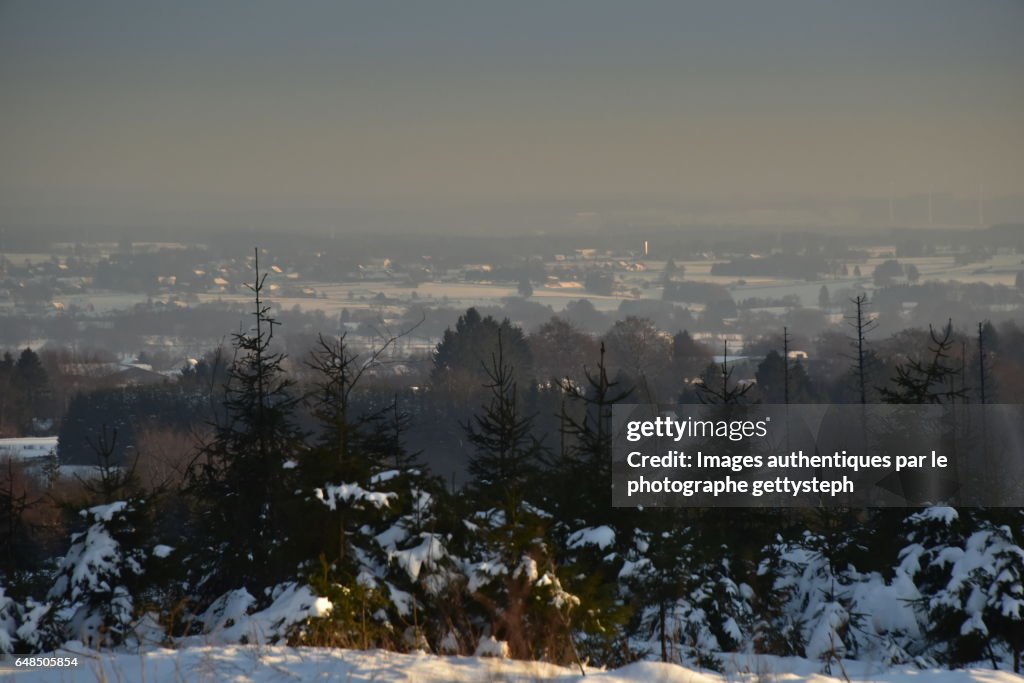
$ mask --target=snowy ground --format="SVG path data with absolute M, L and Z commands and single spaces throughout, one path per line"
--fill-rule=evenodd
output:
M 449 682 L 523 683 L 545 681 L 569 682 L 583 680 L 577 670 L 540 663 L 467 657 L 444 657 L 421 654 L 408 655 L 379 651 L 274 647 L 229 646 L 225 647 L 191 647 L 178 650 L 155 650 L 142 654 L 96 654 L 83 649 L 56 653 L 60 656 L 79 656 L 78 669 L 13 669 L 14 659 L 0 660 L 0 681 L 28 682 L 95 681 L 143 681 L 150 683 L 229 681 L 236 683 L 266 683 L 283 681 L 414 682 L 432 683 Z M 612 671 L 589 670 L 585 680 L 600 683 L 802 683 L 825 683 L 844 680 L 842 671 L 834 670 L 832 677 L 820 674 L 821 663 L 802 659 L 724 655 L 728 672 L 723 675 L 667 664 L 648 662 L 637 663 Z M 861 663 L 847 662 L 843 667 L 850 680 L 883 683 L 965 683 L 972 680 L 982 683 L 1007 683 L 1024 681 L 1022 677 L 1006 672 L 977 669 L 955 671 L 896 669 L 881 673 Z

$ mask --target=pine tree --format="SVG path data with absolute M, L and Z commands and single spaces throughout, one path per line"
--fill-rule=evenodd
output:
M 353 406 L 353 393 L 365 372 L 374 365 L 383 349 L 364 361 L 360 356 L 352 351 L 347 339 L 347 334 L 343 333 L 335 339 L 320 336 L 306 364 L 316 373 L 315 386 L 309 397 L 310 411 L 320 425 L 315 448 L 303 459 L 302 468 L 310 483 L 318 485 L 330 481 L 353 481 L 365 479 L 369 471 L 369 461 L 364 450 L 368 449 L 371 416 L 356 415 Z
M 1019 672 L 1024 644 L 1024 588 L 1024 552 L 1009 525 L 998 525 L 986 520 L 965 523 L 953 508 L 930 508 L 907 519 L 909 545 L 901 552 L 900 571 L 913 580 L 920 594 L 916 606 L 933 653 L 947 665 L 960 666 L 985 658 L 998 669 L 997 652 L 1002 645 L 1012 652 L 1014 669 Z
M 503 336 L 499 330 L 496 352 L 484 369 L 489 381 L 484 385 L 490 391 L 490 403 L 482 415 L 478 415 L 465 425 L 468 440 L 475 449 L 469 464 L 469 471 L 473 479 L 471 487 L 477 500 L 499 505 L 509 517 L 509 522 L 514 523 L 528 483 L 539 467 L 542 448 L 533 433 L 533 417 L 522 413 L 518 388 L 513 367 L 505 356 Z
M 733 405 L 743 403 L 744 398 L 751 388 L 753 384 L 738 385 L 731 382 L 733 372 L 728 363 L 728 340 L 723 342 L 723 359 L 720 365 L 711 364 L 704 378 L 697 383 L 697 396 L 701 403 L 715 405 Z
M 208 545 L 199 553 L 203 592 L 212 596 L 240 585 L 253 589 L 264 588 L 292 574 L 296 568 L 284 548 L 289 541 L 286 508 L 294 487 L 285 464 L 297 461 L 303 448 L 303 433 L 295 426 L 294 413 L 298 400 L 284 369 L 284 355 L 273 350 L 274 329 L 278 324 L 263 296 L 267 274 L 260 274 L 257 249 L 254 284 L 248 286 L 254 295 L 254 328 L 234 334 L 235 357 L 231 365 L 224 401 L 226 417 L 214 426 L 213 439 L 203 447 L 190 472 L 191 489 L 200 504 L 200 519 Z
M 381 505 L 368 505 L 365 496 L 372 472 L 372 463 L 368 452 L 371 444 L 373 416 L 357 415 L 353 407 L 353 393 L 363 374 L 373 365 L 374 357 L 361 362 L 360 356 L 352 351 L 344 333 L 335 339 L 320 337 L 306 364 L 316 373 L 315 386 L 309 398 L 311 415 L 318 421 L 319 432 L 314 444 L 297 464 L 301 489 L 305 491 L 311 506 L 309 515 L 321 522 L 296 531 L 300 557 L 310 563 L 307 569 L 316 570 L 316 557 L 324 566 L 326 584 L 342 579 L 352 582 L 360 571 L 358 559 L 353 556 L 350 534 Z M 351 487 L 351 495 L 331 496 L 338 487 Z M 325 490 L 330 498 L 324 500 Z
M 866 295 L 859 295 L 851 300 L 855 307 L 855 314 L 847 321 L 854 331 L 854 336 L 851 342 L 854 348 L 854 363 L 852 370 L 855 380 L 859 403 L 867 404 L 867 386 L 869 366 L 873 364 L 874 358 L 873 352 L 867 349 L 867 336 L 877 325 L 877 321 L 867 315 L 866 310 L 868 303 Z
M 482 317 L 475 308 L 470 308 L 458 320 L 454 329 L 447 329 L 436 349 L 433 359 L 431 378 L 435 385 L 451 392 L 476 390 L 480 384 L 486 384 L 489 379 L 485 367 L 490 363 L 500 334 L 504 347 L 503 352 L 505 359 L 514 369 L 517 382 L 529 376 L 532 363 L 529 350 L 523 332 L 506 318 L 499 322 L 490 316 Z
M 956 380 L 962 373 L 962 369 L 954 364 L 951 355 L 954 344 L 952 323 L 950 320 L 940 333 L 930 326 L 929 331 L 930 340 L 926 359 L 914 358 L 896 367 L 896 376 L 891 381 L 894 386 L 879 388 L 879 392 L 883 402 L 891 404 L 932 404 L 949 403 L 962 399 L 967 395 L 963 386 L 957 387 Z
M 49 376 L 38 355 L 30 348 L 25 348 L 14 364 L 11 374 L 11 388 L 19 398 L 14 407 L 17 418 L 18 426 L 23 433 L 32 432 L 33 420 L 47 417 L 50 413 L 52 393 Z
M 410 330 L 386 339 L 381 346 L 363 356 L 351 350 L 344 335 L 331 340 L 321 337 L 308 365 L 318 373 L 311 411 L 321 424 L 317 444 L 300 460 L 298 471 L 309 505 L 300 518 L 317 522 L 295 532 L 302 541 L 300 552 L 314 590 L 336 605 L 329 615 L 317 620 L 302 642 L 314 644 L 368 647 L 423 647 L 428 627 L 441 630 L 430 616 L 439 610 L 439 596 L 446 587 L 445 572 L 451 570 L 444 538 L 436 533 L 438 499 L 444 494 L 442 485 L 419 468 L 418 453 L 408 451 L 403 439 L 411 418 L 399 406 L 397 395 L 387 406 L 356 412 L 354 396 L 363 374 L 381 364 L 384 353 Z
M 21 463 L 16 463 L 13 457 L 0 458 L 0 521 L 0 573 L 12 577 L 16 571 L 30 567 L 36 562 L 35 526 L 26 513 L 41 500 L 30 494 L 30 481 Z
M 1005 644 L 1012 654 L 1013 671 L 1019 675 L 1022 671 L 1022 657 L 1024 653 L 1024 551 L 1009 525 L 997 526 L 993 525 L 981 532 L 987 534 L 983 546 L 985 557 L 990 559 L 977 570 L 974 577 L 979 589 L 985 593 L 986 601 L 983 615 L 990 637 Z
M 10 352 L 5 352 L 0 359 L 0 435 L 5 435 L 8 430 L 7 423 L 11 412 L 9 408 L 12 402 L 13 394 L 12 387 L 13 389 L 14 360 Z
M 634 389 L 625 387 L 619 381 L 609 381 L 605 359 L 605 348 L 602 343 L 597 366 L 594 371 L 585 370 L 586 385 L 582 387 L 571 385 L 564 387 L 570 404 L 576 409 L 562 413 L 562 429 L 569 444 L 561 450 L 562 458 L 555 464 L 557 486 L 551 493 L 559 508 L 559 518 L 565 520 L 579 519 L 593 525 L 615 522 L 619 515 L 610 505 L 611 492 L 610 488 L 613 438 L 612 413 L 615 405 L 623 403 L 633 395 Z M 563 496 L 566 486 L 584 487 L 581 495 L 570 497 Z
M 767 403 L 788 403 L 788 364 L 777 351 L 771 350 L 757 368 L 755 375 L 759 392 Z
M 584 656 L 606 662 L 623 660 L 620 629 L 628 619 L 629 611 L 620 598 L 618 576 L 626 552 L 632 545 L 633 530 L 638 522 L 636 511 L 612 508 L 611 499 L 613 426 L 612 417 L 614 406 L 627 401 L 634 391 L 608 379 L 604 347 L 602 343 L 597 368 L 584 370 L 587 384 L 581 387 L 568 383 L 564 385 L 560 426 L 561 448 L 548 477 L 546 504 L 556 520 L 552 532 L 557 542 L 559 565 L 564 568 L 568 587 L 582 602 L 573 624 L 579 635 L 579 647 Z
M 681 522 L 679 510 L 659 509 L 646 516 L 646 528 L 634 537 L 634 547 L 626 556 L 626 563 L 620 575 L 626 593 L 639 606 L 629 630 L 639 639 L 657 645 L 660 660 L 664 662 L 681 661 L 681 656 L 694 654 L 687 648 L 686 652 L 677 651 L 677 646 L 689 644 L 683 632 L 692 607 L 685 600 L 692 583 L 693 529 Z
M 767 589 L 778 600 L 765 613 L 766 619 L 759 628 L 758 641 L 774 649 L 822 661 L 824 673 L 831 673 L 833 664 L 840 663 L 844 657 L 865 653 L 878 645 L 879 637 L 867 626 L 867 616 L 858 608 L 854 586 L 861 578 L 850 559 L 850 552 L 856 549 L 855 528 L 844 519 L 841 525 L 834 524 L 838 518 L 823 514 L 824 525 L 819 534 L 806 529 L 798 540 L 787 542 L 779 541 L 765 548 L 759 574 L 771 579 Z
M 912 604 L 918 617 L 919 629 L 925 641 L 912 655 L 933 655 L 945 662 L 955 661 L 968 651 L 975 660 L 981 653 L 981 644 L 976 636 L 969 637 L 970 643 L 962 639 L 961 628 L 965 619 L 960 607 L 935 598 L 950 584 L 952 566 L 944 559 L 958 553 L 964 542 L 966 525 L 957 511 L 950 507 L 931 507 L 909 515 L 903 522 L 902 536 L 906 545 L 899 551 L 895 580 L 912 584 L 918 593 Z
M 790 362 L 790 342 L 791 338 L 787 327 L 783 327 L 781 354 L 774 350 L 769 351 L 756 370 L 755 375 L 759 396 L 768 403 L 808 403 L 813 402 L 817 392 L 801 360 Z
M 577 660 L 570 616 L 579 605 L 579 598 L 563 588 L 550 533 L 552 515 L 537 507 L 540 498 L 539 473 L 546 451 L 533 434 L 533 417 L 521 411 L 514 369 L 504 354 L 503 335 L 499 334 L 497 348 L 485 370 L 490 401 L 483 413 L 464 426 L 474 452 L 468 468 L 472 477 L 465 500 L 464 527 L 454 541 L 466 567 L 467 591 L 477 612 L 474 620 L 484 633 L 507 643 L 513 658 L 543 658 L 555 661 Z
M 672 373 L 679 380 L 686 380 L 701 372 L 711 359 L 712 355 L 709 348 L 693 339 L 687 330 L 683 330 L 674 335 L 672 346 Z
M 133 630 L 144 603 L 158 586 L 160 573 L 170 573 L 172 548 L 154 543 L 150 503 L 141 497 L 131 497 L 125 500 L 80 511 L 87 524 L 85 531 L 73 535 L 69 549 L 58 565 L 55 582 L 47 597 L 51 604 L 37 629 L 34 646 L 40 649 L 73 638 L 95 648 L 117 646 L 135 638 Z
M 462 521 L 446 515 L 453 507 L 440 479 L 427 473 L 418 461 L 419 453 L 409 451 L 403 440 L 410 417 L 400 410 L 395 399 L 385 419 L 381 421 L 378 435 L 382 458 L 375 462 L 369 485 L 375 491 L 389 497 L 389 503 L 352 534 L 354 544 L 360 544 L 377 569 L 378 585 L 388 597 L 389 624 L 402 628 L 403 645 L 428 650 L 427 642 L 439 643 L 450 622 L 448 611 L 453 577 L 457 576 L 457 568 L 448 550 L 449 536 L 443 531 Z

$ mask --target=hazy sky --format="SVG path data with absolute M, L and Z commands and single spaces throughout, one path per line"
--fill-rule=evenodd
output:
M 987 195 L 1024 193 L 1024 2 L 955 0 L 636 2 L 571 1 L 439 2 L 205 2 L 0 1 L 0 220 L 74 215 L 75 210 L 135 212 L 340 208 L 379 210 L 527 204 L 554 200 L 576 202 L 583 211 L 590 199 L 662 197 L 736 202 L 775 196 L 865 197 L 930 191 L 975 196 L 982 181 Z

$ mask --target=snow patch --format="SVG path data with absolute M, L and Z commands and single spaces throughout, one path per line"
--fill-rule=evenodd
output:
M 352 502 L 359 503 L 366 502 L 377 508 L 388 507 L 391 499 L 397 498 L 397 494 L 369 491 L 356 484 L 343 483 L 338 485 L 329 485 L 323 488 L 315 488 L 314 495 L 332 510 L 336 510 L 339 502 L 347 503 Z
M 582 529 L 572 534 L 568 540 L 568 548 L 575 549 L 584 546 L 595 546 L 603 550 L 614 544 L 615 540 L 615 532 L 609 526 L 604 525 L 596 527 L 590 527 Z
M 509 644 L 505 641 L 496 640 L 493 636 L 488 636 L 480 639 L 474 653 L 475 657 L 494 657 L 503 659 L 507 659 L 510 655 Z

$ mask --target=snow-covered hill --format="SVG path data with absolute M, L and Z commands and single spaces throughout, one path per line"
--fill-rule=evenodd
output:
M 58 652 L 57 656 L 78 656 L 78 669 L 13 669 L 13 657 L 0 662 L 0 681 L 52 683 L 60 682 L 135 681 L 158 683 L 229 681 L 236 683 L 266 683 L 286 681 L 406 682 L 429 683 L 501 683 L 555 681 L 564 682 L 586 680 L 596 683 L 796 683 L 804 682 L 825 683 L 845 680 L 879 683 L 1018 683 L 1024 678 L 1007 672 L 980 669 L 922 671 L 905 667 L 884 672 L 862 662 L 845 662 L 841 672 L 836 665 L 832 676 L 821 675 L 821 662 L 791 658 L 728 655 L 726 675 L 656 662 L 639 662 L 613 671 L 589 670 L 584 680 L 577 670 L 541 663 L 489 658 L 455 657 L 319 648 L 234 646 L 152 650 L 142 654 L 99 654 L 72 646 L 73 650 Z

